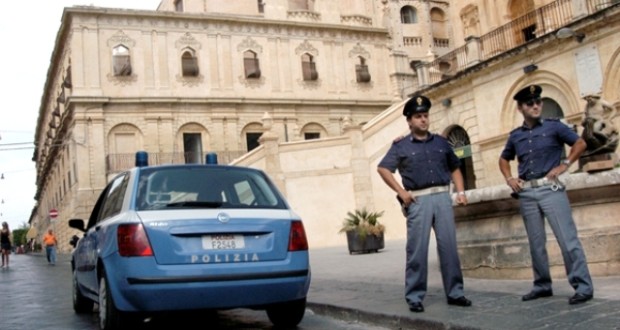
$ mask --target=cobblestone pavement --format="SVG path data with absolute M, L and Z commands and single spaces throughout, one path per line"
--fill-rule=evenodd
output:
M 345 246 L 316 249 L 310 251 L 312 279 L 308 300 L 310 313 L 333 317 L 347 321 L 365 323 L 393 329 L 569 329 L 620 329 L 620 276 L 594 277 L 595 295 L 593 300 L 581 305 L 568 305 L 568 298 L 574 293 L 565 278 L 554 279 L 554 297 L 522 302 L 520 297 L 531 289 L 531 280 L 485 280 L 465 278 L 465 292 L 467 297 L 473 301 L 473 306 L 468 308 L 447 305 L 442 287 L 436 259 L 430 255 L 428 293 L 424 303 L 425 313 L 410 313 L 404 300 L 404 241 L 386 241 L 386 248 L 377 253 L 350 255 Z M 79 315 L 74 313 L 71 303 L 70 255 L 60 254 L 56 266 L 48 265 L 44 255 L 39 252 L 23 255 L 11 255 L 11 266 L 7 269 L 0 269 L 0 330 L 33 329 L 98 329 L 96 314 Z M 49 290 L 50 282 L 57 286 L 57 290 Z
M 488 280 L 465 278 L 465 295 L 473 301 L 473 306 L 466 308 L 447 305 L 436 258 L 429 254 L 429 274 L 428 293 L 424 302 L 425 313 L 411 313 L 404 299 L 404 279 L 405 241 L 396 241 L 385 241 L 386 248 L 376 253 L 349 255 L 346 246 L 317 249 L 311 250 L 312 280 L 309 296 L 309 305 L 315 312 L 351 320 L 374 323 L 396 329 L 578 329 L 599 330 L 620 329 L 620 276 L 593 278 L 595 289 L 595 299 L 581 305 L 568 305 L 568 298 L 575 294 L 565 278 L 554 278 L 554 297 L 522 302 L 520 297 L 531 289 L 531 280 Z M 429 250 L 434 251 L 435 247 L 431 246 Z

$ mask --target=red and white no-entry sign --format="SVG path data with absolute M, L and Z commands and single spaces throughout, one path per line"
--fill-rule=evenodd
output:
M 51 209 L 49 212 L 49 214 L 50 218 L 55 219 L 58 215 L 58 210 L 54 209 Z

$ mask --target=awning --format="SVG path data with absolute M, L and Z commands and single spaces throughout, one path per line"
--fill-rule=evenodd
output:
M 36 227 L 31 227 L 28 231 L 26 237 L 28 240 L 32 238 L 36 238 L 38 233 L 38 231 Z

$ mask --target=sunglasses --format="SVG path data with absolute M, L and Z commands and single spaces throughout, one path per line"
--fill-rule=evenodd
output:
M 529 107 L 535 106 L 534 105 L 534 104 L 539 105 L 542 103 L 542 99 L 538 98 L 534 99 L 533 99 L 523 103 Z

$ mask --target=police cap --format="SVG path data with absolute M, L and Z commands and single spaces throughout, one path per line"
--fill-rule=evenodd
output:
M 540 86 L 536 85 L 530 85 L 522 89 L 513 96 L 513 99 L 518 102 L 525 102 L 529 100 L 534 99 L 540 98 L 542 92 L 542 88 Z
M 431 101 L 425 96 L 420 95 L 411 98 L 404 106 L 403 111 L 403 115 L 407 117 L 414 115 L 412 114 L 428 112 L 431 107 Z

